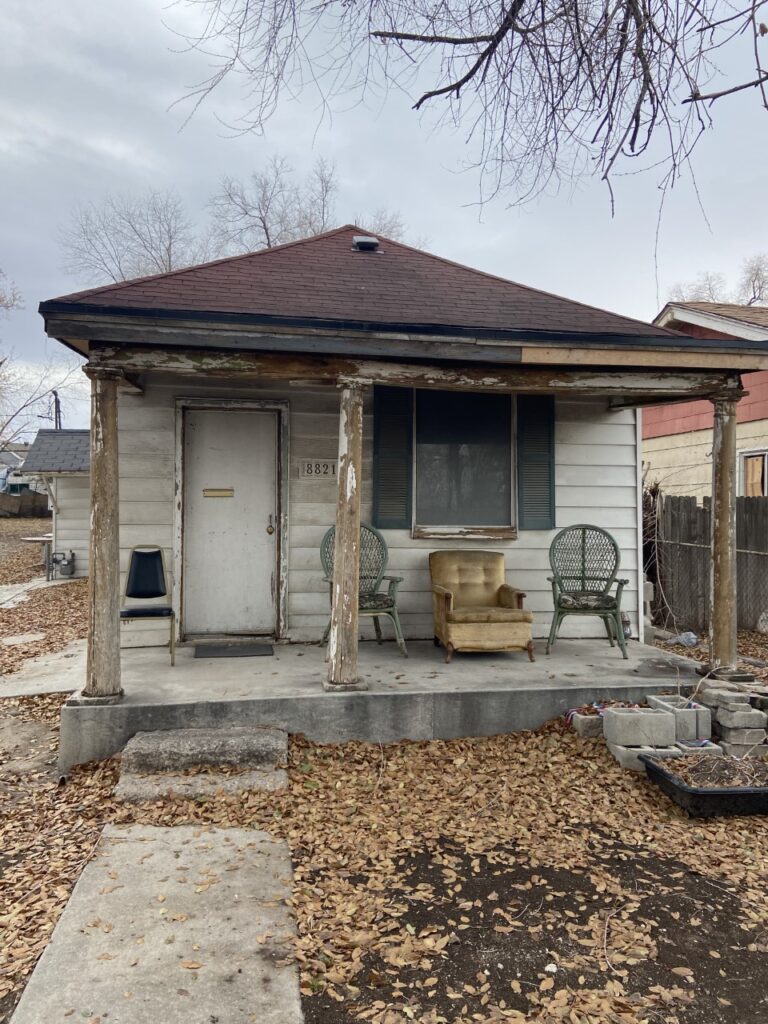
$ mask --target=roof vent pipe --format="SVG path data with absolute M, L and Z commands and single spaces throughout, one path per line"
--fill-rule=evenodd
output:
M 379 239 L 373 236 L 367 236 L 360 235 L 356 236 L 353 236 L 352 244 L 352 248 L 359 251 L 376 251 L 379 247 Z

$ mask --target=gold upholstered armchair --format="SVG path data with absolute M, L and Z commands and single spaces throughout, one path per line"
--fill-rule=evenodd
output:
M 436 646 L 443 645 L 446 650 L 446 662 L 450 662 L 454 651 L 486 651 L 527 650 L 530 661 L 535 661 L 532 637 L 532 612 L 523 608 L 524 593 L 505 583 L 504 555 L 500 552 L 469 550 L 442 550 L 429 553 L 429 564 L 432 587 L 434 618 L 434 638 Z

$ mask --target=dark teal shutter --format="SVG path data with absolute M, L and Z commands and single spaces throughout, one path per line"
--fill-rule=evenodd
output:
M 554 468 L 555 460 L 554 445 L 555 407 L 554 398 L 547 396 L 521 396 L 517 397 L 518 517 L 518 527 L 523 530 L 550 529 L 555 528 L 555 491 Z
M 411 529 L 412 514 L 413 390 L 405 388 L 377 386 L 374 390 L 374 452 L 373 475 L 373 525 L 381 529 Z

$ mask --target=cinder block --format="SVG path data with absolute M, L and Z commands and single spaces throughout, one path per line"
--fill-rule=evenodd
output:
M 717 744 L 708 741 L 703 745 L 690 741 L 677 741 L 675 745 L 686 755 L 706 754 L 712 756 L 723 756 L 723 749 Z
M 711 713 L 709 709 L 687 698 L 674 695 L 649 695 L 646 700 L 650 706 L 671 712 L 675 718 L 676 732 L 676 740 L 685 740 L 708 739 L 711 735 Z
M 725 754 L 741 758 L 747 756 L 759 758 L 764 758 L 766 754 L 766 748 L 764 747 L 730 743 L 724 740 L 720 744 Z
M 636 747 L 643 746 L 668 747 L 675 743 L 675 719 L 671 712 L 655 708 L 607 708 L 603 715 L 603 733 L 607 742 L 623 746 Z
M 765 729 L 768 719 L 766 713 L 747 706 L 746 710 L 735 711 L 719 707 L 716 716 L 716 722 L 725 727 L 732 728 Z
M 757 728 L 734 728 L 722 727 L 720 731 L 723 740 L 733 744 L 745 744 L 752 745 L 762 743 L 766 740 L 766 734 L 765 730 Z
M 601 715 L 585 715 L 577 713 L 572 716 L 571 723 L 573 728 L 579 736 L 586 738 L 593 738 L 602 736 L 603 732 L 603 723 Z
M 622 768 L 633 771 L 642 773 L 646 771 L 646 766 L 638 757 L 642 754 L 663 759 L 680 757 L 684 756 L 682 750 L 676 746 L 661 747 L 645 746 L 629 746 L 618 744 L 608 743 L 608 748 Z
M 720 706 L 726 704 L 749 704 L 749 695 L 735 688 L 724 688 L 721 683 L 718 687 L 703 687 L 699 696 L 700 701 L 710 706 Z

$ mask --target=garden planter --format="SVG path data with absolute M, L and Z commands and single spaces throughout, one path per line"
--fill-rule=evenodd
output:
M 668 768 L 655 762 L 651 755 L 642 754 L 638 758 L 645 763 L 648 778 L 652 781 L 669 797 L 692 816 L 699 817 L 768 814 L 768 786 L 752 787 L 743 786 L 733 787 L 695 787 L 689 785 L 674 775 L 674 764 Z

